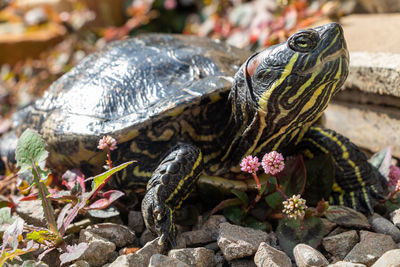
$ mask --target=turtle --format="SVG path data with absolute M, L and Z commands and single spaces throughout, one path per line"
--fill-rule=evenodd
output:
M 375 204 L 382 196 L 385 189 L 380 181 L 381 177 L 368 162 L 363 152 L 347 138 L 331 130 L 315 125 L 332 98 L 340 89 L 348 75 L 349 55 L 341 26 L 335 22 L 321 26 L 300 30 L 289 37 L 287 41 L 255 53 L 204 37 L 164 34 L 146 34 L 111 43 L 83 59 L 80 63 L 52 84 L 41 98 L 21 111 L 14 133 L 18 136 L 24 129 L 32 128 L 38 131 L 46 141 L 50 153 L 48 165 L 55 169 L 79 167 L 88 172 L 98 172 L 104 162 L 104 152 L 97 150 L 98 140 L 108 134 L 117 140 L 119 148 L 112 153 L 113 162 L 120 163 L 136 159 L 137 164 L 127 168 L 113 178 L 112 185 L 126 190 L 137 187 L 147 187 L 142 202 L 142 212 L 147 229 L 160 236 L 160 243 L 176 244 L 175 212 L 192 192 L 201 174 L 216 176 L 235 177 L 240 171 L 239 163 L 247 154 L 260 157 L 268 151 L 277 151 L 287 156 L 306 150 L 313 153 L 331 154 L 336 166 L 335 187 L 332 193 L 332 201 L 358 209 L 372 211 Z

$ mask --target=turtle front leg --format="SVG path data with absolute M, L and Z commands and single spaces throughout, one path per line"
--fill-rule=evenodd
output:
M 150 231 L 161 236 L 159 243 L 165 243 L 168 239 L 173 247 L 176 247 L 176 228 L 174 220 L 174 212 L 181 207 L 182 202 L 189 196 L 193 189 L 203 168 L 202 154 L 199 148 L 193 145 L 187 144 L 179 144 L 173 148 L 157 167 L 147 185 L 147 192 L 142 202 L 142 212 L 146 226 Z
M 301 150 L 308 150 L 312 153 L 328 153 L 332 155 L 335 163 L 335 181 L 332 192 L 330 202 L 351 207 L 357 210 L 373 212 L 373 208 L 378 199 L 383 199 L 387 192 L 383 183 L 384 177 L 368 162 L 364 153 L 353 143 L 347 138 L 339 134 L 332 130 L 325 129 L 321 127 L 313 126 L 305 133 L 299 145 Z

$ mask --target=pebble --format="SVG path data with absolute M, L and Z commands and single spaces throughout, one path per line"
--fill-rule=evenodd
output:
M 41 200 L 33 200 L 29 201 L 21 201 L 16 207 L 16 212 L 27 224 L 36 226 L 41 227 L 46 227 L 47 229 L 47 221 L 44 216 L 44 212 L 42 207 Z
M 330 236 L 323 238 L 322 243 L 323 246 L 326 251 L 342 260 L 351 250 L 359 241 L 359 237 L 356 230 L 352 230 L 350 231 L 345 232 L 332 236 Z
M 90 267 L 90 264 L 86 261 L 83 260 L 79 260 L 75 262 L 68 267 Z
M 92 266 L 100 266 L 106 263 L 116 248 L 115 244 L 100 236 L 95 234 L 88 230 L 84 229 L 80 231 L 79 242 L 84 242 L 88 243 L 88 247 L 80 258 L 81 260 L 85 260 Z
M 128 215 L 128 227 L 133 230 L 136 234 L 140 234 L 144 231 L 145 227 L 145 226 L 142 214 L 140 211 L 130 211 Z
M 329 220 L 325 218 L 321 218 L 322 221 L 324 225 L 324 232 L 323 236 L 327 236 L 337 225 L 336 223 L 332 222 Z
M 367 231 L 360 231 L 360 242 L 354 246 L 352 250 L 348 253 L 344 259 L 346 261 L 364 264 L 368 266 L 372 265 L 375 261 L 387 251 L 398 248 L 396 244 L 390 236 L 378 233 L 371 232 Z
M 382 267 L 386 266 L 395 267 L 400 267 L 400 249 L 394 249 L 386 252 L 371 266 L 374 267 Z
M 204 267 L 214 266 L 215 265 L 214 258 L 214 251 L 201 247 L 197 248 L 193 248 L 175 249 L 170 250 L 168 254 L 169 257 L 177 259 L 189 265 L 189 266 Z
M 256 267 L 256 265 L 253 260 L 249 259 L 236 259 L 229 262 L 230 263 L 230 267 Z
M 291 267 L 292 265 L 290 258 L 283 252 L 279 250 L 278 250 L 264 242 L 262 242 L 259 247 L 255 255 L 254 259 L 254 263 L 259 267 L 263 266 L 274 267 Z
M 400 242 L 400 230 L 391 222 L 385 218 L 376 213 L 374 213 L 369 219 L 369 221 L 374 230 L 378 233 L 386 234 L 391 236 L 395 242 Z
M 148 242 L 139 250 L 135 253 L 142 256 L 144 260 L 145 265 L 146 267 L 149 263 L 151 256 L 155 254 L 163 254 L 163 253 L 165 249 L 163 245 L 158 244 L 158 242 L 160 238 L 157 238 L 153 240 L 149 242 Z
M 339 261 L 333 264 L 329 264 L 328 267 L 367 267 L 366 265 L 359 263 L 355 263 L 343 261 Z
M 215 264 L 216 267 L 221 267 L 226 266 L 226 260 L 222 252 L 220 250 L 216 252 L 214 256 L 214 260 Z
M 233 225 L 229 223 L 221 223 L 220 226 L 219 235 L 217 241 L 219 246 L 225 257 L 228 261 L 253 255 L 257 250 L 261 242 L 265 242 L 268 238 L 268 234 L 263 231 L 241 226 Z
M 219 251 L 218 243 L 217 242 L 214 242 L 210 243 L 204 246 L 205 248 L 210 249 L 216 252 L 217 251 Z
M 165 255 L 158 254 L 154 254 L 150 259 L 150 261 L 148 267 L 162 267 L 166 266 L 171 267 L 189 267 L 189 265 L 177 259 L 165 256 Z
M 149 242 L 157 238 L 157 236 L 153 234 L 150 230 L 146 229 L 145 229 L 140 237 L 139 242 L 140 246 L 143 246 Z
M 130 253 L 132 254 L 122 255 L 120 256 L 114 261 L 110 264 L 109 263 L 108 267 L 129 267 L 133 266 L 138 267 L 146 267 L 149 265 L 145 264 L 145 261 L 142 256 L 134 253 Z
M 204 230 L 200 229 L 202 230 L 197 230 L 185 232 L 177 236 L 177 243 L 180 244 L 185 244 L 184 246 L 182 245 L 179 247 L 184 247 L 188 246 L 191 247 L 198 246 L 210 243 L 216 241 L 216 236 L 214 239 L 214 235 L 209 231 Z
M 390 214 L 391 220 L 395 226 L 398 226 L 396 227 L 400 228 L 400 209 L 398 209 L 394 211 Z
M 132 231 L 126 226 L 118 224 L 110 223 L 100 223 L 102 224 L 97 224 L 87 227 L 87 230 L 104 238 L 114 243 L 118 247 L 123 247 L 130 244 L 134 244 L 137 245 L 138 241 L 133 231 Z
M 219 234 L 220 224 L 223 223 L 227 222 L 227 219 L 222 215 L 211 215 L 207 220 L 201 227 L 201 229 L 207 232 L 211 235 L 214 240 L 217 240 Z
M 295 261 L 298 266 L 298 267 L 327 266 L 329 263 L 327 259 L 317 250 L 308 245 L 304 244 L 297 244 L 293 250 Z
M 340 227 L 337 227 L 329 233 L 328 236 L 332 236 L 348 231 L 348 229 Z

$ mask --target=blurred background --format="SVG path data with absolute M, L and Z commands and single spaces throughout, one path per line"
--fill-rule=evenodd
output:
M 250 1 L 240 0 L 13 0 L 0 0 L 0 135 L 11 127 L 11 115 L 17 108 L 32 102 L 39 95 L 56 79 L 70 69 L 89 53 L 100 48 L 109 42 L 146 32 L 161 32 L 191 34 L 220 39 L 239 47 L 256 50 L 284 41 L 288 36 L 299 28 L 310 27 L 330 21 L 339 21 L 344 27 L 350 51 L 385 52 L 400 53 L 399 37 L 400 21 L 400 1 L 390 0 L 257 0 Z

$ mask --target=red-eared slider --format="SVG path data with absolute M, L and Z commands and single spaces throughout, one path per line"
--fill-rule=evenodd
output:
M 332 196 L 335 202 L 357 208 L 370 210 L 383 191 L 377 174 L 368 163 L 365 156 L 346 138 L 332 131 L 313 126 L 348 75 L 349 58 L 342 29 L 338 24 L 332 23 L 324 26 L 299 31 L 290 37 L 286 42 L 250 56 L 247 52 L 216 41 L 203 38 L 171 35 L 146 35 L 113 43 L 86 58 L 78 65 L 54 83 L 42 98 L 25 110 L 26 116 L 18 128 L 17 133 L 28 127 L 38 130 L 49 146 L 51 167 L 77 167 L 94 170 L 104 164 L 104 156 L 96 147 L 101 136 L 112 135 L 118 142 L 118 148 L 113 156 L 116 163 L 134 159 L 138 161 L 137 165 L 124 171 L 114 179 L 120 188 L 129 188 L 147 184 L 147 192 L 142 203 L 142 210 L 147 227 L 160 235 L 162 241 L 169 240 L 173 245 L 175 238 L 174 212 L 190 194 L 200 174 L 219 175 L 239 172 L 239 162 L 246 154 L 261 157 L 267 152 L 275 150 L 287 155 L 294 153 L 300 147 L 306 147 L 314 152 L 331 153 L 336 163 L 336 189 Z

